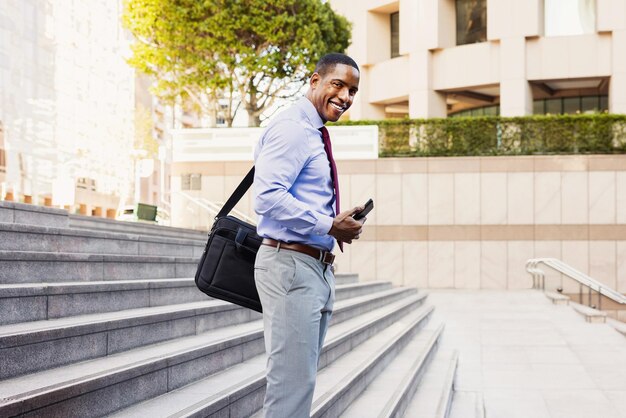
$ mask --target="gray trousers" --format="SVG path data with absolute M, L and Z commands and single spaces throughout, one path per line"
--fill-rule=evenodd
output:
M 319 357 L 331 316 L 335 294 L 334 275 L 328 266 L 308 255 L 293 251 L 262 245 L 257 254 L 255 265 L 255 281 L 263 308 L 264 332 L 266 352 L 268 356 L 264 413 L 265 418 L 309 418 L 315 384 Z

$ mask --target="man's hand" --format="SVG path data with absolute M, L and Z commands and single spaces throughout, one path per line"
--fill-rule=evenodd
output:
M 339 241 L 349 244 L 355 239 L 359 239 L 359 237 L 362 232 L 362 227 L 367 218 L 364 218 L 358 221 L 352 218 L 353 214 L 364 209 L 364 207 L 356 207 L 350 210 L 342 212 L 333 220 L 333 224 L 328 234 L 334 237 Z

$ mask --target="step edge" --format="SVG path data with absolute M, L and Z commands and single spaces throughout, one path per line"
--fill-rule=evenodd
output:
M 399 304 L 394 311 L 379 316 L 373 320 L 352 328 L 336 338 L 333 342 L 329 341 L 325 342 L 322 353 L 331 349 L 341 343 L 348 341 L 355 336 L 373 326 L 378 322 L 383 321 L 389 316 L 402 310 L 412 304 L 416 304 L 423 300 L 425 296 L 417 297 L 416 295 L 414 302 L 403 304 Z M 216 402 L 221 403 L 225 400 L 216 398 L 212 395 L 210 398 L 206 398 L 193 404 L 195 409 L 206 412 L 203 408 L 209 408 L 208 410 L 213 411 L 216 409 L 211 406 L 211 402 Z M 243 390 L 247 387 L 245 383 L 240 382 L 223 391 L 224 393 L 237 392 Z M 187 416 L 180 411 L 174 414 L 169 417 L 195 417 L 196 412 Z M 429 307 L 430 313 L 435 307 Z M 263 372 L 263 381 L 265 378 L 265 372 Z M 377 309 L 384 309 L 381 307 Z
M 442 322 L 429 338 L 425 349 L 412 365 L 409 369 L 409 371 L 401 383 L 392 397 L 387 403 L 379 415 L 379 418 L 389 418 L 397 416 L 402 416 L 406 407 L 406 403 L 402 409 L 403 402 L 414 394 L 417 389 L 424 371 L 433 355 L 445 326 Z
M 425 308 L 423 312 L 408 326 L 400 332 L 390 341 L 378 350 L 366 360 L 358 366 L 341 381 L 315 401 L 313 403 L 311 410 L 311 418 L 319 418 L 323 416 L 326 411 L 346 393 L 356 380 L 365 376 L 368 370 L 390 354 L 391 350 L 405 338 L 426 319 L 435 310 L 432 305 Z

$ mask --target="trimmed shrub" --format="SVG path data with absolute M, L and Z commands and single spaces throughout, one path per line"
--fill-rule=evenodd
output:
M 495 155 L 573 154 L 607 154 L 626 153 L 626 115 L 602 114 L 592 115 L 572 115 L 512 117 L 502 117 L 496 116 L 417 119 L 370 120 L 341 122 L 336 125 L 377 125 L 379 129 L 380 157 L 425 156 L 470 156 Z

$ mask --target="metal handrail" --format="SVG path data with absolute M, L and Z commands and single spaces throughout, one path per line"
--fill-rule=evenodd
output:
M 215 203 L 208 200 L 204 198 L 197 198 L 186 193 L 181 191 L 177 191 L 176 193 L 185 198 L 196 205 L 205 210 L 211 215 L 210 218 L 215 218 L 221 209 L 224 203 L 220 202 Z M 230 211 L 239 218 L 247 222 L 252 224 L 256 224 L 256 220 L 248 216 L 240 211 L 234 209 Z
M 620 304 L 626 304 L 626 296 L 570 266 L 562 261 L 555 258 L 537 258 L 526 261 L 526 271 L 533 276 L 533 288 L 545 290 L 545 272 L 538 267 L 540 263 L 579 283 L 580 303 L 582 303 L 583 293 L 582 289 L 584 285 L 589 289 L 588 296 L 588 305 L 592 307 L 591 300 L 591 292 L 594 291 L 598 294 L 598 309 L 601 309 L 601 296 L 604 296 Z M 561 276 L 561 290 L 563 287 L 562 281 L 564 276 Z

